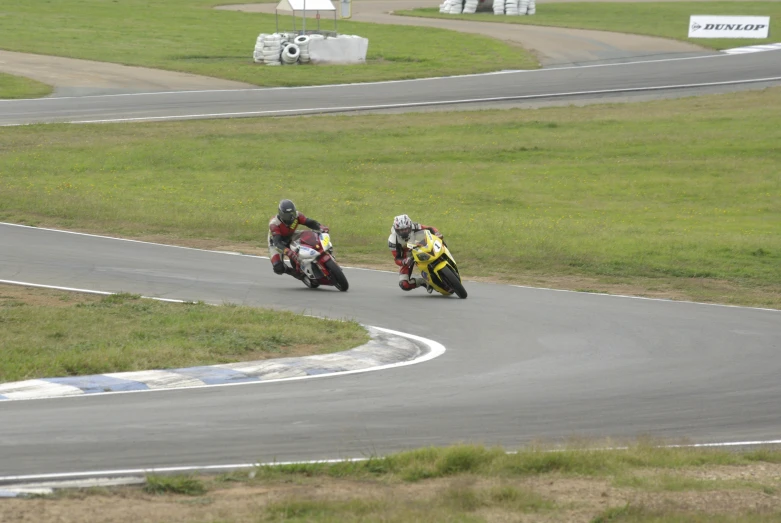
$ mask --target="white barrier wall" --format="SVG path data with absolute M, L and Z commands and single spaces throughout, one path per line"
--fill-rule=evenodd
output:
M 312 39 L 309 43 L 309 53 L 310 61 L 314 64 L 350 64 L 365 63 L 369 40 L 368 39 L 353 35 L 340 35 L 335 38 Z

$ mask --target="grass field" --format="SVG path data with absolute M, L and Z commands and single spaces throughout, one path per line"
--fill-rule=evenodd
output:
M 52 510 L 83 523 L 97 522 L 90 511 L 117 523 L 140 521 L 217 521 L 232 523 L 277 521 L 321 523 L 383 522 L 388 523 L 430 522 L 493 523 L 512 521 L 539 523 L 550 521 L 644 523 L 678 522 L 769 523 L 781 519 L 778 477 L 781 472 L 781 450 L 768 448 L 741 453 L 693 448 L 658 448 L 642 442 L 621 450 L 590 450 L 576 446 L 554 450 L 538 446 L 507 455 L 503 449 L 471 445 L 421 449 L 350 463 L 262 467 L 214 476 L 148 476 L 144 487 L 67 491 L 22 506 L 23 500 L 6 500 L 0 511 L 17 509 L 31 520 Z
M 219 248 L 263 253 L 268 221 L 280 198 L 292 198 L 304 213 L 331 226 L 337 253 L 345 263 L 395 268 L 385 244 L 392 217 L 403 212 L 442 229 L 467 278 L 488 277 L 504 281 L 595 291 L 616 291 L 781 308 L 781 173 L 781 88 L 763 91 L 638 104 L 520 110 L 183 122 L 81 126 L 47 125 L 6 128 L 0 136 L 0 220 Z
M 0 285 L 0 354 L 0 383 L 29 379 L 206 365 L 333 352 L 355 347 L 369 341 L 365 329 L 353 322 L 328 321 L 293 313 L 233 305 L 214 306 L 201 303 L 173 304 L 127 295 L 98 296 L 4 285 Z
M 52 87 L 47 85 L 30 79 L 2 73 L 0 73 L 0 99 L 11 99 L 34 98 L 46 96 L 52 93 Z
M 251 63 L 257 34 L 275 32 L 275 17 L 271 15 L 214 10 L 215 0 L 166 0 L 160 3 L 141 0 L 108 1 L 104 0 L 24 0 L 0 0 L 0 49 L 95 60 L 181 71 L 269 86 L 312 85 L 401 79 L 483 72 L 506 69 L 536 68 L 538 64 L 525 50 L 480 35 L 465 35 L 450 31 L 339 21 L 339 33 L 360 35 L 370 40 L 366 64 L 347 66 L 306 66 L 270 67 Z
M 435 8 L 395 11 L 397 15 L 469 20 L 489 22 L 576 28 L 600 30 L 656 36 L 686 41 L 706 47 L 721 49 L 781 41 L 781 1 L 760 2 L 643 2 L 547 3 L 543 1 L 537 4 L 536 14 L 532 16 L 497 16 L 490 12 L 456 15 L 442 14 Z M 716 15 L 771 16 L 770 39 L 712 39 L 688 38 L 688 24 L 690 15 Z

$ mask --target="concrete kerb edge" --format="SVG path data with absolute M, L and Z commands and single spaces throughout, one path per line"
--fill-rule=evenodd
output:
M 382 370 L 424 362 L 437 357 L 445 352 L 445 347 L 436 341 L 410 334 L 374 326 L 365 326 L 370 336 L 369 342 L 347 351 L 293 358 L 283 358 L 174 369 L 137 371 L 80 376 L 37 379 L 0 384 L 0 402 L 71 397 L 90 397 L 99 395 L 177 390 L 280 382 L 359 373 Z M 110 292 L 48 286 L 0 279 L 0 283 L 109 295 L 114 294 Z M 185 301 L 144 297 L 148 299 L 183 303 Z

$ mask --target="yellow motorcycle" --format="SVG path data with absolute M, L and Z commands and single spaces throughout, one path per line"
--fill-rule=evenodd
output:
M 416 232 L 415 242 L 408 242 L 408 247 L 415 263 L 427 285 L 444 295 L 450 295 L 454 293 L 461 299 L 467 298 L 467 293 L 464 287 L 455 261 L 443 240 L 427 230 Z

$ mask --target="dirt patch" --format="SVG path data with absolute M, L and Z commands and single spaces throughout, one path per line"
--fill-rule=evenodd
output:
M 55 307 L 64 307 L 71 306 L 75 303 L 83 303 L 96 302 L 102 299 L 102 296 L 82 293 L 65 292 L 50 289 L 0 284 L 0 306 L 5 305 L 11 305 L 15 303 L 23 303 L 29 305 Z
M 186 90 L 232 89 L 256 88 L 256 86 L 239 82 L 185 73 L 85 60 L 0 50 L 0 72 L 26 77 L 55 87 L 55 96 L 76 96 Z
M 767 486 L 766 490 L 736 486 L 728 483 L 707 491 L 651 492 L 633 488 L 614 486 L 611 478 L 568 477 L 552 474 L 521 478 L 495 478 L 457 477 L 409 483 L 390 482 L 381 480 L 349 480 L 303 477 L 293 482 L 219 482 L 213 477 L 200 478 L 208 485 L 208 492 L 200 496 L 146 494 L 139 486 L 87 491 L 64 491 L 50 498 L 3 500 L 0 504 L 0 520 L 6 523 L 58 522 L 101 523 L 109 520 L 114 523 L 220 521 L 240 523 L 262 521 L 268 510 L 286 502 L 327 503 L 359 501 L 376 503 L 384 518 L 395 521 L 410 507 L 424 507 L 432 521 L 441 520 L 442 511 L 469 512 L 489 522 L 521 521 L 531 523 L 562 521 L 586 523 L 613 507 L 635 506 L 664 513 L 671 511 L 702 514 L 740 515 L 758 512 L 777 513 L 781 508 L 781 497 L 774 492 L 781 469 L 778 465 L 763 463 L 747 466 L 723 467 L 703 467 L 675 470 L 676 475 L 692 477 L 715 476 L 725 481 L 751 477 L 753 482 Z M 548 506 L 519 509 L 517 505 L 490 503 L 459 509 L 460 501 L 456 499 L 449 507 L 444 500 L 489 492 L 498 488 L 510 488 L 533 495 L 546 502 Z M 651 473 L 670 474 L 670 470 Z

